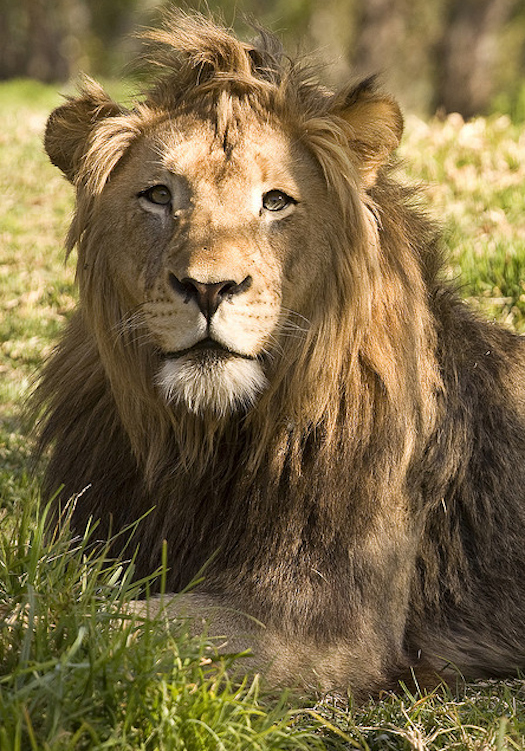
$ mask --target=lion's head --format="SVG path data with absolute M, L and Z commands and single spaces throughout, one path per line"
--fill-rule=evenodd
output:
M 264 37 L 257 47 L 241 43 L 209 22 L 177 14 L 163 31 L 151 33 L 157 78 L 143 101 L 128 111 L 116 105 L 94 82 L 86 82 L 80 97 L 69 101 L 52 114 L 46 133 L 46 148 L 51 158 L 78 187 L 78 209 L 69 244 L 78 243 L 80 295 L 111 373 L 118 348 L 123 345 L 124 370 L 147 369 L 140 376 L 168 402 L 194 412 L 222 415 L 250 408 L 282 373 L 278 363 L 293 362 L 303 371 L 316 366 L 315 384 L 335 352 L 315 352 L 327 330 L 352 340 L 370 310 L 362 287 L 373 282 L 374 270 L 381 262 L 377 249 L 377 218 L 367 190 L 374 184 L 377 173 L 399 141 L 403 123 L 396 102 L 376 92 L 370 80 L 334 96 L 312 81 L 308 70 L 288 65 L 279 51 Z

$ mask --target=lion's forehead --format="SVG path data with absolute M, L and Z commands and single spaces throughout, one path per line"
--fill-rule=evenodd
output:
M 287 189 L 297 194 L 301 189 L 301 171 L 298 167 L 297 147 L 289 136 L 274 126 L 249 119 L 236 125 L 238 135 L 227 142 L 210 121 L 189 120 L 171 120 L 147 135 L 147 141 L 156 158 L 149 160 L 150 167 L 159 172 L 159 180 L 163 171 L 172 176 L 174 180 L 193 192 L 197 192 L 202 200 L 212 200 L 219 192 L 221 203 L 260 201 L 260 191 L 274 188 Z

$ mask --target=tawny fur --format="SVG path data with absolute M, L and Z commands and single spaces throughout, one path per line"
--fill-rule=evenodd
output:
M 159 566 L 163 539 L 167 541 L 170 588 L 182 590 L 208 561 L 204 583 L 183 604 L 189 613 L 217 618 L 216 628 L 232 640 L 243 633 L 271 681 L 365 694 L 392 684 L 411 667 L 442 671 L 450 661 L 467 676 L 508 675 L 525 665 L 525 348 L 520 337 L 475 318 L 441 277 L 440 241 L 409 190 L 394 182 L 388 162 L 401 137 L 402 119 L 395 102 L 366 81 L 333 95 L 305 65 L 289 61 L 271 35 L 246 45 L 205 19 L 176 13 L 168 17 L 162 30 L 151 33 L 152 84 L 132 110 L 121 109 L 93 82 L 51 115 L 46 134 L 47 154 L 77 187 L 77 210 L 69 233 L 68 253 L 77 245 L 80 304 L 45 371 L 36 397 L 43 414 L 39 448 L 52 447 L 45 483 L 47 496 L 62 485 L 61 502 L 84 489 L 73 518 L 80 530 L 92 516 L 101 519 L 101 533 L 116 532 L 151 510 L 138 527 L 137 575 L 145 575 Z M 179 280 L 185 275 L 211 285 L 227 280 L 238 291 L 221 303 L 208 328 L 228 349 L 228 377 L 208 354 L 183 354 L 205 330 L 205 320 Z M 263 188 L 296 191 L 299 198 L 278 215 L 259 207 L 266 173 L 283 182 Z M 170 210 L 143 197 L 148 186 L 167 180 L 173 185 Z M 243 374 L 258 376 L 243 387 Z

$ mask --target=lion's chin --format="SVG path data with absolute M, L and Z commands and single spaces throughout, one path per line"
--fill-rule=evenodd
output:
M 247 410 L 252 407 L 258 396 L 268 385 L 263 369 L 258 361 L 234 355 L 220 356 L 211 353 L 207 356 L 188 354 L 175 358 L 166 360 L 159 371 L 157 382 L 167 402 L 180 404 L 192 413 L 201 414 L 212 412 L 221 416 L 240 410 Z

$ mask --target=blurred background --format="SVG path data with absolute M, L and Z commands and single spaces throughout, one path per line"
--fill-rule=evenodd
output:
M 422 115 L 443 114 L 458 112 L 465 118 L 494 111 L 507 112 L 516 121 L 525 121 L 525 0 L 220 0 L 208 0 L 206 6 L 245 36 L 249 35 L 244 18 L 250 15 L 279 34 L 292 51 L 315 52 L 317 58 L 328 63 L 327 74 L 335 82 L 355 74 L 378 72 L 405 108 Z M 157 0 L 0 0 L 0 80 L 28 77 L 48 82 L 66 81 L 81 71 L 108 78 L 122 75 L 124 64 L 132 58 L 138 42 L 129 36 L 140 26 L 158 23 L 160 9 L 168 3 Z M 202 2 L 185 3 L 184 8 L 205 9 Z

